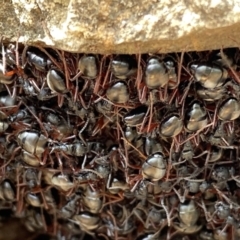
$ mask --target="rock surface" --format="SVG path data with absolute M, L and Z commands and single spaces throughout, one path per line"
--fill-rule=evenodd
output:
M 135 53 L 158 52 L 166 52 L 200 50 L 214 49 L 224 47 L 240 46 L 240 2 L 236 0 L 167 0 L 163 1 L 153 0 L 143 0 L 139 1 L 133 0 L 104 0 L 106 1 L 95 0 L 4 0 L 0 9 L 0 33 L 4 38 L 5 41 L 15 41 L 19 35 L 19 42 L 37 45 L 37 44 L 53 46 L 63 50 L 75 52 L 87 52 L 108 54 L 109 53 Z

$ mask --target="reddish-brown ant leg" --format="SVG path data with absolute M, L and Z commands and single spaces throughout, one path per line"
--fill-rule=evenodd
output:
M 28 45 L 25 45 L 22 53 L 21 56 L 22 63 L 21 64 L 23 69 L 24 69 L 27 63 L 26 56 L 27 51 L 28 47 Z
M 172 169 L 172 153 L 174 145 L 174 141 L 172 138 L 172 143 L 170 148 L 169 159 L 169 160 L 166 173 L 166 181 L 168 181 L 170 173 L 171 167 Z
M 63 156 L 71 163 L 71 159 L 72 160 L 67 154 L 62 151 L 61 154 Z M 77 171 L 75 170 L 77 169 L 73 169 L 75 168 L 71 165 L 73 164 L 69 164 L 69 165 L 73 172 Z
M 122 150 L 118 150 L 123 159 L 124 159 L 125 163 L 125 169 L 127 169 L 127 167 L 131 167 L 130 168 L 139 170 L 142 168 L 139 166 L 134 166 L 129 163 L 128 156 L 128 151 L 127 148 L 125 152 L 127 152 L 126 156 L 120 151 Z M 128 175 L 127 178 L 128 180 Z M 126 171 L 125 172 L 126 174 Z
M 180 145 L 184 144 L 185 143 L 190 140 L 195 138 L 195 136 L 197 136 L 200 132 L 209 127 L 212 126 L 213 123 L 209 123 L 211 124 L 208 124 L 197 131 L 188 138 L 179 144 Z
M 49 152 L 50 151 L 46 150 L 43 152 L 42 159 L 43 160 L 39 159 L 40 165 L 42 165 L 42 166 L 46 165 L 47 160 L 48 158 Z M 52 160 L 51 157 L 50 159 Z
M 37 183 L 40 188 L 41 187 L 41 183 L 42 175 L 43 174 L 42 171 L 40 171 L 38 172 L 38 176 Z M 41 188 L 40 189 L 40 190 L 44 203 L 44 204 L 46 207 L 47 210 L 48 208 L 45 197 Z
M 63 170 L 63 164 L 61 159 L 59 153 L 55 152 L 55 154 L 57 158 L 59 164 L 60 170 L 62 174 L 63 175 L 64 175 Z
M 147 88 L 148 87 L 144 86 L 141 88 L 141 86 L 138 90 L 137 88 L 138 94 L 139 101 L 143 104 L 146 103 Z
M 60 54 L 60 57 L 63 63 L 65 75 L 66 85 L 67 89 L 69 89 L 69 77 L 70 79 L 69 75 L 67 65 L 64 54 L 64 51 L 61 51 L 61 55 L 57 50 L 58 54 Z
M 150 107 L 148 107 L 148 109 L 141 124 L 140 127 L 141 125 L 139 132 L 140 134 L 143 133 L 143 129 L 148 117 L 148 115 L 150 111 Z
M 153 112 L 153 99 L 152 92 L 150 92 L 150 112 L 148 124 L 147 130 L 148 134 L 150 132 L 151 122 L 152 124 Z
M 226 201 L 230 206 L 231 209 L 233 205 L 239 205 L 235 203 L 229 198 L 220 190 L 218 188 L 213 182 L 212 185 L 219 195 L 219 197 L 220 197 Z
M 138 65 L 137 74 L 137 78 L 135 84 L 135 85 L 139 91 L 140 87 L 142 78 L 142 74 L 141 61 L 141 54 L 138 54 L 137 58 L 138 60 Z
M 190 89 L 192 82 L 193 84 L 193 79 L 190 79 L 188 85 L 185 89 L 183 96 L 180 101 L 179 104 L 181 105 L 182 103 L 182 116 L 184 113 L 184 109 L 185 101 L 184 101 L 187 96 Z
M 135 177 L 133 177 L 135 178 L 131 180 L 130 179 L 129 184 L 131 184 L 131 182 L 134 182 L 132 181 L 137 180 L 134 186 L 132 187 L 131 192 L 134 192 L 135 190 L 142 180 L 142 175 L 138 174 L 140 175 L 138 175 Z
M 70 81 L 74 81 L 75 80 L 82 75 L 82 72 L 80 71 L 71 79 L 70 80 Z
M 171 105 L 177 92 L 178 92 L 178 89 L 175 89 L 169 101 L 169 105 Z M 177 103 L 178 105 L 178 102 Z
M 17 200 L 16 215 L 16 216 L 20 216 L 21 212 L 22 214 L 24 204 L 24 200 L 23 198 L 24 192 L 24 188 L 20 190 L 19 193 L 19 199 Z
M 180 83 L 181 74 L 182 70 L 182 65 L 183 67 L 182 63 L 183 65 L 183 60 L 185 52 L 183 50 L 181 53 L 180 62 L 178 68 L 178 73 L 177 82 L 177 86 L 175 87 L 178 87 Z
M 57 94 L 58 98 L 58 106 L 61 108 L 63 106 L 64 100 L 64 96 L 60 94 Z
M 17 89 L 16 91 L 17 85 L 15 80 L 14 82 L 13 91 L 11 97 L 14 98 L 16 97 L 16 95 Z
M 6 84 L 3 85 L 6 87 L 6 88 L 9 95 L 12 96 L 12 94 L 8 85 Z M 6 75 L 6 74 L 5 73 L 5 75 Z
M 123 140 L 124 140 L 124 146 L 125 156 L 121 151 L 120 149 L 119 152 L 121 156 L 122 156 L 125 162 L 126 166 L 130 167 L 134 169 L 138 169 L 139 171 L 140 167 L 138 167 L 134 166 L 130 164 L 129 165 L 128 152 L 127 145 L 129 145 L 133 147 L 140 155 L 141 156 L 145 159 L 146 159 L 146 156 L 145 156 L 134 146 L 124 138 L 124 133 L 119 123 L 117 123 L 118 126 L 121 132 L 123 137 L 120 138 Z M 128 177 L 127 179 L 127 184 L 128 182 Z
M 86 81 L 82 89 L 79 93 L 77 93 L 78 98 L 79 98 L 82 105 L 84 109 L 89 109 L 91 101 L 91 99 L 89 102 L 87 106 L 82 97 L 83 92 L 88 88 L 89 88 L 89 81 L 91 80 L 86 80 Z
M 164 93 L 163 97 L 162 102 L 167 102 L 168 96 L 168 84 L 166 84 L 163 89 L 164 89 Z
M 29 108 L 27 104 L 23 101 L 22 102 L 23 104 L 33 116 L 37 121 L 38 122 L 41 129 L 44 133 L 47 138 L 48 136 L 48 134 L 46 130 L 43 125 L 43 124 L 33 111 L 32 112 L 31 108 Z
M 46 51 L 43 47 L 39 46 L 38 47 L 39 49 L 47 55 L 52 62 L 56 65 L 58 69 L 62 69 L 62 66 L 58 64 L 58 62 Z M 55 50 L 58 54 L 61 59 L 61 55 L 59 51 L 55 49 Z
M 169 103 L 170 104 L 172 104 L 172 102 L 174 99 L 174 98 L 178 91 L 178 87 L 180 83 L 181 74 L 182 70 L 182 66 L 184 54 L 186 52 L 181 52 L 180 62 L 178 64 L 178 73 L 176 87 L 174 87 L 175 89 L 173 93 L 170 98 Z M 176 106 L 178 106 L 179 102 L 176 102 Z
M 98 122 L 98 125 L 94 128 L 92 132 L 92 136 L 94 136 L 106 127 L 111 121 L 109 118 L 105 118 L 103 117 L 99 120 L 101 120 L 100 125 Z M 104 121 L 105 120 L 107 121 Z
M 102 63 L 105 63 L 106 55 L 104 55 L 101 60 L 99 74 L 95 82 L 93 92 L 94 94 L 98 94 L 99 92 L 99 88 L 101 84 L 102 73 L 103 69 L 103 65 L 105 65 Z
M 78 96 L 79 88 L 78 81 L 76 81 L 76 85 L 74 93 L 74 95 L 73 99 L 74 103 L 76 103 Z M 80 98 L 82 104 L 83 101 L 84 102 L 80 94 L 81 100 Z
M 8 161 L 0 167 L 0 169 L 4 169 L 14 158 L 16 154 L 18 151 L 19 149 L 20 151 L 21 147 L 17 147 L 13 152 L 12 155 Z M 5 170 L 4 171 L 5 173 Z
M 102 87 L 104 89 L 106 85 L 106 83 L 108 79 L 110 71 L 111 64 L 109 64 L 105 77 L 103 82 Z M 112 79 L 112 74 L 111 72 L 110 79 Z M 112 59 L 112 55 L 111 58 L 109 59 Z M 95 94 L 97 94 L 96 92 Z
M 17 190 L 16 197 L 17 203 L 16 212 L 16 216 L 20 215 L 22 213 L 24 202 L 23 196 L 24 194 L 23 195 L 24 189 L 24 185 L 22 189 L 19 187 L 23 184 L 20 184 L 20 173 L 19 168 L 18 166 L 16 170 L 17 186 Z
M 240 79 L 238 75 L 235 70 L 234 70 L 229 62 L 229 61 L 223 51 L 223 47 L 222 45 L 220 51 L 221 57 L 224 61 L 224 62 L 230 70 L 233 75 L 235 78 L 234 80 L 238 83 L 240 83 Z
M 102 209 L 108 205 L 113 204 L 114 202 L 114 204 L 119 202 L 123 200 L 124 200 L 124 195 L 122 193 L 118 193 L 118 196 L 114 196 L 111 194 L 112 195 L 104 194 L 104 197 L 108 197 L 108 195 L 111 199 L 115 199 L 113 200 L 111 200 L 103 204 L 103 205 L 100 211 L 100 213 Z
M 163 101 L 163 97 L 164 99 L 161 87 L 158 92 L 159 96 L 159 99 L 162 103 Z
M 138 152 L 141 157 L 145 160 L 148 158 L 139 150 L 126 139 L 124 137 L 120 138 L 125 141 L 124 142 L 131 146 L 136 152 Z M 136 169 L 136 167 L 133 168 Z M 130 164 L 129 166 L 131 166 Z

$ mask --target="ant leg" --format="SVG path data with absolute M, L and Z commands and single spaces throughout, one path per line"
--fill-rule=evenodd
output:
M 163 98 L 163 102 L 167 102 L 168 94 L 168 85 L 167 83 L 164 87 L 164 93 Z
M 171 96 L 170 100 L 169 101 L 169 105 L 171 105 L 177 92 L 178 92 L 178 88 L 177 90 L 176 88 Z M 176 105 L 178 106 L 177 103 Z M 176 102 L 176 101 L 175 100 L 175 102 Z
M 231 71 L 235 78 L 234 80 L 238 83 L 240 83 L 240 79 L 238 75 L 234 69 L 232 67 L 229 61 L 223 51 L 223 47 L 221 47 L 220 52 L 221 57 L 224 61 L 224 62 L 230 70 Z
M 169 161 L 167 166 L 166 181 L 168 181 L 171 168 L 172 168 L 172 155 L 174 144 L 174 140 L 172 140 L 171 147 L 170 146 Z
M 12 98 L 12 94 L 10 89 L 8 85 L 6 84 L 3 85 L 6 87 L 8 93 Z
M 67 65 L 64 54 L 64 50 L 63 52 L 62 50 L 60 56 L 64 66 L 64 69 L 66 81 L 66 86 L 68 90 L 69 88 L 69 77 L 70 79 L 67 67 Z
M 78 83 L 78 81 L 76 81 L 76 86 L 73 99 L 74 103 L 76 103 L 78 95 L 79 88 Z M 81 97 L 80 99 L 81 103 L 84 102 L 82 98 L 80 94 L 79 97 Z
M 150 112 L 150 107 L 148 107 L 148 109 L 141 124 L 141 126 L 139 131 L 140 135 L 142 133 L 144 132 L 142 132 L 145 124 L 147 120 L 149 112 Z
M 20 151 L 21 147 L 17 147 L 13 152 L 12 155 L 8 161 L 0 167 L 0 169 L 3 169 L 1 170 L 5 169 L 6 166 L 13 160 L 15 156 L 19 149 Z M 4 171 L 5 173 L 5 170 Z
M 161 204 L 163 208 L 165 211 L 167 217 L 168 227 L 170 227 L 171 223 L 170 216 L 169 212 L 165 204 L 164 205 L 164 200 L 165 199 L 161 198 Z
M 145 86 L 144 85 L 142 89 L 138 89 L 139 101 L 143 104 L 145 104 L 147 100 L 146 99 L 147 94 L 148 90 L 149 89 Z
M 104 55 L 101 60 L 100 68 L 99 73 L 99 75 L 96 80 L 93 91 L 94 94 L 98 94 L 99 93 L 99 89 L 101 82 L 102 73 L 103 69 L 103 65 L 105 65 L 105 62 L 106 56 Z
M 59 65 L 57 61 L 42 47 L 40 46 L 38 46 L 39 49 L 47 55 L 52 62 L 56 65 L 58 69 L 62 69 L 61 65 Z M 61 55 L 59 51 L 55 49 L 55 50 L 58 54 L 61 59 Z
M 64 175 L 63 170 L 63 164 L 61 159 L 59 153 L 55 152 L 56 157 L 57 157 L 60 169 L 60 170 L 62 174 L 63 175 Z
M 141 157 L 145 160 L 147 159 L 147 156 L 146 156 L 139 150 L 126 139 L 122 137 L 121 139 L 125 141 L 124 142 L 131 146 L 134 150 L 138 152 Z
M 152 92 L 150 92 L 150 112 L 148 125 L 147 130 L 147 132 L 150 132 L 150 129 L 153 116 L 153 99 Z
M 64 100 L 64 96 L 60 95 L 62 94 L 57 94 L 58 100 L 58 106 L 61 108 L 63 106 Z
M 48 152 L 46 149 L 43 154 L 42 162 L 40 159 L 40 165 L 44 166 L 44 164 L 45 166 L 48 158 Z M 50 158 L 51 160 L 53 159 L 51 158 Z
M 70 78 L 70 81 L 74 81 L 76 79 L 83 74 L 82 73 L 80 70 L 71 80 Z
M 173 186 L 174 193 L 175 192 L 178 197 L 180 202 L 183 203 L 184 203 L 186 199 L 185 196 L 186 191 L 189 192 L 186 190 L 185 189 L 184 194 L 182 197 L 180 194 Z
M 188 141 L 195 138 L 195 136 L 197 136 L 200 132 L 209 127 L 213 125 L 213 123 L 210 123 L 200 129 L 198 130 L 188 138 L 183 141 L 184 142 L 179 143 L 179 145 L 182 145 Z
M 141 54 L 138 54 L 137 59 L 138 59 L 138 63 L 137 78 L 135 84 L 135 86 L 138 88 L 136 89 L 140 89 L 141 82 L 142 76 L 141 60 Z
M 183 50 L 181 53 L 180 62 L 178 66 L 178 72 L 177 83 L 176 87 L 178 87 L 180 83 L 180 80 L 182 69 L 183 60 L 185 52 Z
M 27 104 L 23 101 L 22 102 L 23 104 L 33 116 L 37 121 L 39 124 L 46 137 L 48 137 L 48 134 L 46 130 L 43 125 L 43 124 L 33 111 L 32 112 L 31 108 L 29 108 Z
M 223 192 L 219 190 L 217 186 L 213 183 L 212 184 L 212 185 L 219 195 L 220 196 L 229 204 L 230 209 L 232 209 L 234 204 L 235 206 L 239 207 L 239 205 L 235 203 L 224 194 L 223 193 Z
M 86 162 L 87 158 L 87 154 L 85 154 L 83 162 L 81 166 L 81 169 L 84 169 L 85 167 Z
M 28 47 L 28 45 L 25 45 L 23 51 L 21 55 L 22 57 L 21 56 L 22 60 L 22 68 L 24 69 L 27 64 L 26 55 Z
M 112 219 L 112 220 L 114 224 L 115 229 L 114 234 L 115 239 L 118 239 L 117 225 L 115 217 L 112 215 L 111 211 L 108 210 L 107 212 Z
M 111 64 L 109 64 L 105 77 L 103 82 L 102 87 L 104 89 L 109 75 L 110 71 Z M 112 72 L 111 74 L 110 79 L 112 79 Z M 96 92 L 95 94 L 97 94 Z M 112 57 L 111 58 L 112 60 Z
M 86 147 L 87 145 L 87 144 L 82 135 L 83 131 L 85 130 L 89 123 L 90 119 L 88 118 L 84 124 L 84 125 L 81 130 L 80 130 L 78 135 L 79 137 L 85 145 Z
M 118 194 L 119 197 L 116 197 L 112 195 L 110 197 L 114 199 L 115 200 L 111 200 L 103 204 L 102 209 L 108 205 L 111 204 L 115 203 L 114 204 L 122 201 L 123 199 L 124 201 L 124 197 L 123 194 Z M 109 195 L 105 194 L 105 197 Z
M 141 179 L 137 181 L 133 187 L 132 186 L 131 192 L 134 192 L 135 191 L 137 187 L 140 183 L 142 180 L 143 179 Z M 137 177 L 139 177 L 138 175 Z M 142 177 L 141 175 L 140 177 Z M 132 181 L 132 180 L 131 179 L 131 181 Z
M 147 159 L 147 157 L 136 148 L 135 147 L 134 145 L 133 145 L 129 142 L 123 137 L 120 138 L 123 140 L 124 140 L 124 145 L 125 155 L 119 150 L 120 155 L 122 156 L 125 161 L 126 166 L 130 167 L 134 169 L 140 169 L 140 167 L 138 167 L 134 166 L 129 163 L 128 154 L 128 145 L 129 145 L 135 149 L 133 150 L 135 150 L 139 153 L 142 158 L 143 156 L 143 159 Z M 120 123 L 116 123 L 119 125 L 119 128 L 123 136 L 124 136 L 123 130 L 122 130 L 120 125 L 118 124 Z

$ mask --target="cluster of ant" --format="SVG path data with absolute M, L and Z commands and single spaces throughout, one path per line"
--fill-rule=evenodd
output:
M 29 231 L 47 235 L 49 239 L 128 239 L 149 240 L 162 239 L 173 240 L 182 239 L 215 240 L 240 239 L 240 201 L 238 197 L 240 193 L 239 160 L 238 148 L 240 139 L 239 123 L 240 107 L 239 97 L 240 89 L 237 49 L 229 49 L 215 51 L 168 54 L 104 55 L 80 54 L 39 47 L 21 46 L 17 45 L 2 46 L 0 65 L 0 222 L 7 218 L 19 218 Z

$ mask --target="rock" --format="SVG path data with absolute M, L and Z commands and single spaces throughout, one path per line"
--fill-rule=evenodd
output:
M 6 0 L 1 4 L 0 15 L 0 32 L 3 36 L 5 41 L 15 41 L 19 35 L 19 42 L 36 45 L 38 44 L 52 46 L 64 50 L 74 52 L 87 52 L 107 54 L 110 53 L 135 53 L 158 52 L 168 52 L 215 49 L 223 47 L 235 47 L 240 45 L 240 2 L 232 0 L 219 0 L 213 1 L 203 0 L 199 1 L 181 0 L 152 1 L 146 0 L 134 1 L 136 0 L 121 0 L 117 1 L 107 0 L 103 1 L 97 0 L 23 0 Z

